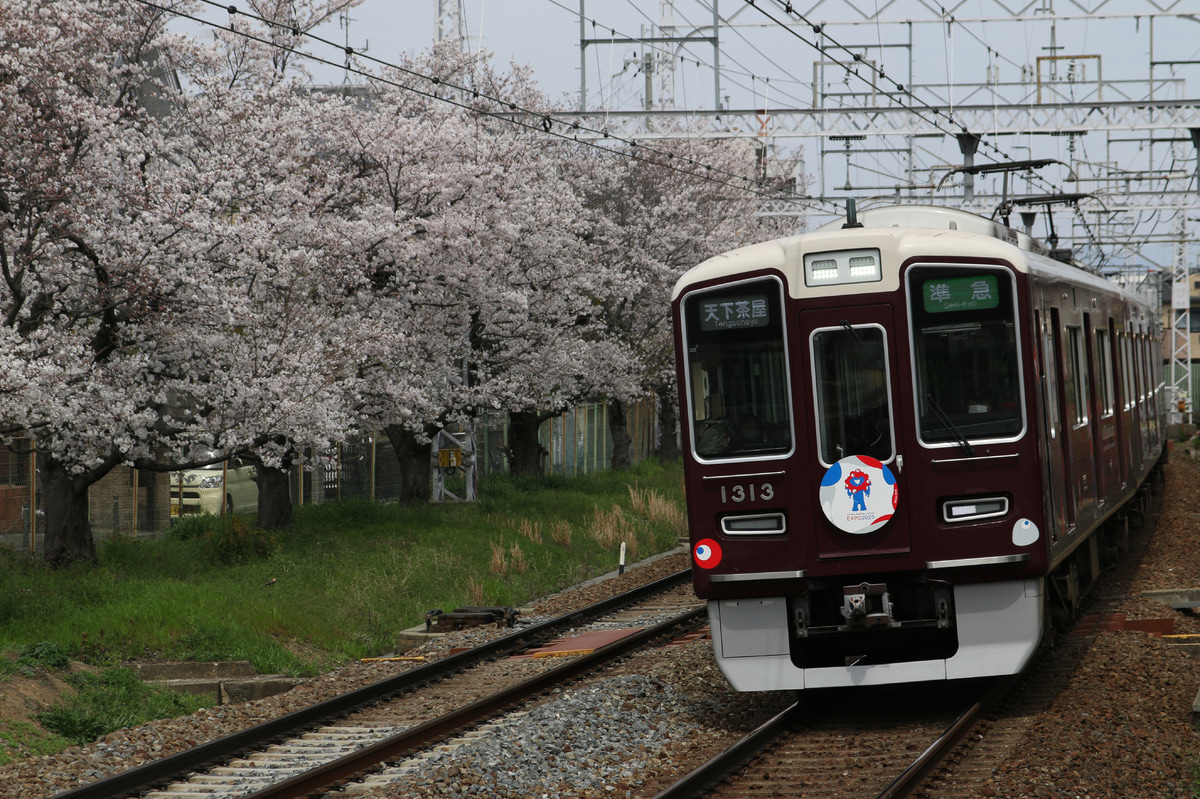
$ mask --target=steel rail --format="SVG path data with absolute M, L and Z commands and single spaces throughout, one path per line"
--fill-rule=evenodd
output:
M 878 795 L 876 799 L 896 799 L 910 795 L 943 759 L 950 754 L 980 718 L 984 709 L 990 705 L 989 701 L 985 698 L 976 701 L 957 716 L 948 728 L 928 747 L 891 783 Z
M 753 731 L 676 782 L 654 795 L 653 799 L 692 799 L 711 789 L 716 782 L 785 734 L 799 713 L 800 702 L 796 702 L 765 722 Z M 944 732 L 912 763 L 878 795 L 877 799 L 897 799 L 911 794 L 931 771 L 954 749 L 987 708 L 991 707 L 1001 693 L 994 688 L 987 696 L 978 700 L 959 714 Z
M 695 769 L 673 784 L 654 795 L 653 799 L 689 799 L 700 794 L 704 790 L 782 735 L 791 725 L 801 703 L 797 701 L 726 749 Z
M 55 795 L 54 799 L 116 799 L 141 793 L 173 780 L 181 775 L 226 761 L 264 744 L 313 727 L 332 717 L 344 715 L 358 708 L 407 691 L 478 663 L 528 647 L 530 642 L 551 636 L 560 629 L 573 627 L 581 621 L 602 616 L 684 583 L 691 577 L 689 568 L 618 595 L 403 673 L 187 750 Z
M 242 799 L 301 799 L 337 789 L 346 782 L 365 775 L 385 763 L 505 709 L 603 666 L 698 618 L 707 611 L 705 606 L 700 606 L 578 657 L 562 665 L 444 715 L 415 726 L 395 735 L 248 795 Z

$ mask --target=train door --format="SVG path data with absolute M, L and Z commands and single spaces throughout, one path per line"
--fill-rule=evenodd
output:
M 1121 400 L 1124 394 L 1121 384 L 1121 378 L 1124 371 L 1121 365 L 1121 335 L 1116 326 L 1116 320 L 1110 317 L 1105 346 L 1108 350 L 1110 410 L 1116 439 L 1114 456 L 1115 462 L 1112 466 L 1116 471 L 1116 481 L 1122 492 L 1129 482 L 1129 453 L 1121 444 L 1126 438 L 1126 420 L 1121 412 Z
M 1081 402 L 1086 400 L 1088 421 L 1092 435 L 1090 441 L 1091 456 L 1090 469 L 1093 479 L 1091 487 L 1093 504 L 1103 505 L 1106 488 L 1106 470 L 1101 462 L 1104 445 L 1105 412 L 1101 393 L 1104 389 L 1106 373 L 1102 347 L 1094 345 L 1096 332 L 1093 328 L 1090 313 L 1083 313 L 1083 356 L 1088 378 L 1084 387 L 1084 396 L 1080 397 Z
M 1067 517 L 1067 499 L 1064 495 L 1063 483 L 1056 476 L 1064 473 L 1064 445 L 1060 444 L 1060 438 L 1064 438 L 1060 410 L 1058 372 L 1055 338 L 1041 312 L 1036 312 L 1035 317 L 1036 342 L 1038 355 L 1044 435 L 1042 445 L 1048 472 L 1044 475 L 1047 488 L 1048 513 L 1047 518 L 1052 521 L 1052 540 L 1057 540 L 1057 535 L 1066 533 Z
M 1128 474 L 1136 474 L 1139 460 L 1135 452 L 1135 437 L 1132 432 L 1137 425 L 1137 416 L 1133 370 L 1130 355 L 1128 328 L 1118 332 L 1119 342 L 1121 381 L 1121 396 L 1120 409 L 1123 428 L 1122 443 L 1123 462 L 1128 464 Z
M 812 533 L 816 552 L 821 561 L 911 552 L 911 533 L 895 464 L 897 453 L 896 420 L 903 417 L 897 379 L 898 362 L 892 308 L 886 304 L 825 310 L 809 310 L 800 314 L 800 330 L 804 340 L 810 385 L 806 394 L 807 416 L 814 428 L 816 471 L 822 478 L 810 489 L 814 493 Z
M 1059 354 L 1055 379 L 1060 389 L 1058 393 L 1058 413 L 1061 424 L 1062 473 L 1065 490 L 1066 512 L 1065 529 L 1069 532 L 1075 527 L 1078 502 L 1078 495 L 1073 478 L 1073 465 L 1071 433 L 1076 417 L 1074 388 L 1076 384 L 1074 371 L 1077 361 L 1073 361 L 1073 352 L 1067 350 L 1066 334 L 1057 308 L 1051 308 L 1051 323 L 1054 352 Z

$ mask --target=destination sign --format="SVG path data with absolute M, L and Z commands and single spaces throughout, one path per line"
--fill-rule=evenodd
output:
M 770 322 L 767 295 L 748 295 L 744 296 L 726 296 L 716 299 L 699 301 L 700 326 L 703 331 L 717 331 L 768 326 Z
M 999 305 L 998 281 L 994 275 L 977 275 L 966 277 L 942 278 L 925 281 L 923 285 L 924 310 L 933 313 L 994 308 Z

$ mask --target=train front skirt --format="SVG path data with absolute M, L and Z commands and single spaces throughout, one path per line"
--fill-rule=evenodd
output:
M 717 664 L 734 689 L 741 691 L 796 690 L 958 679 L 1015 674 L 1024 667 L 1041 641 L 1044 597 L 1041 580 L 1030 579 L 989 583 L 956 585 L 954 589 L 955 625 L 959 644 L 954 654 L 946 658 L 810 668 L 798 667 L 793 660 L 793 640 L 786 597 L 772 597 L 708 601 L 708 609 Z

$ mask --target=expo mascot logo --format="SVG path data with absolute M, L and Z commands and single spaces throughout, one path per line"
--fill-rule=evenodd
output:
M 898 486 L 895 477 L 886 466 L 876 459 L 865 456 L 851 456 L 842 459 L 828 469 L 821 483 L 820 498 L 822 509 L 828 519 L 838 528 L 851 534 L 865 534 L 877 530 L 892 518 L 898 503 Z

